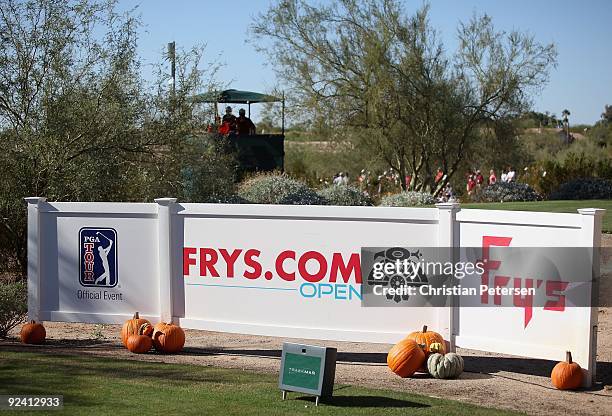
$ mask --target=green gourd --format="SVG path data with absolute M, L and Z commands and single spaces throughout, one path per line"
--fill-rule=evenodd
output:
M 464 366 L 463 358 L 459 355 L 454 353 L 442 354 L 436 353 L 430 355 L 427 361 L 427 368 L 429 372 L 433 377 L 442 379 L 447 378 L 454 378 L 458 376 L 463 372 Z

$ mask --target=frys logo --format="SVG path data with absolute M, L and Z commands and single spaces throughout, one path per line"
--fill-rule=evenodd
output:
M 117 265 L 117 231 L 111 228 L 82 228 L 79 233 L 80 265 L 80 285 L 88 287 L 114 287 L 118 284 Z

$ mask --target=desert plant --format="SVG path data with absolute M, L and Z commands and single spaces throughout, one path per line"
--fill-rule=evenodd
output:
M 0 338 L 7 338 L 8 332 L 23 321 L 27 312 L 27 287 L 25 281 L 19 281 L 15 282 L 0 282 Z
M 285 174 L 271 173 L 273 174 L 258 174 L 246 180 L 240 184 L 237 195 L 242 198 L 252 203 L 265 204 L 306 205 L 325 205 L 326 201 L 302 182 L 294 179 Z
M 477 199 L 481 202 L 503 202 L 526 201 L 535 201 L 543 199 L 532 187 L 526 184 L 513 182 L 507 183 L 502 183 L 500 182 L 486 187 L 477 195 Z
M 597 178 L 580 178 L 565 183 L 551 193 L 549 199 L 554 200 L 577 200 L 600 199 L 612 199 L 612 181 L 607 179 Z
M 409 207 L 431 205 L 435 203 L 434 197 L 428 193 L 412 191 L 408 191 L 383 197 L 380 206 L 399 207 Z
M 216 203 L 241 203 L 238 199 L 233 196 L 235 192 L 235 183 L 238 176 L 239 165 L 235 148 L 224 139 L 213 135 L 206 135 L 202 137 L 189 137 L 184 145 L 186 150 L 183 162 L 184 166 L 182 170 L 183 196 L 186 201 L 191 202 Z
M 371 198 L 354 186 L 346 185 L 333 185 L 319 191 L 318 194 L 321 198 L 325 199 L 330 205 L 347 206 L 370 206 L 373 204 Z

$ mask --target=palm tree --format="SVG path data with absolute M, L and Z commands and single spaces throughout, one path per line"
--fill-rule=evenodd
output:
M 562 112 L 563 119 L 563 123 L 566 134 L 566 140 L 569 144 L 570 139 L 569 126 L 569 117 L 571 113 L 568 109 L 564 109 Z

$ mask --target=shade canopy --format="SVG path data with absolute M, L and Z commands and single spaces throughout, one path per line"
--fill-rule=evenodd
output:
M 273 96 L 255 92 L 232 89 L 210 92 L 196 95 L 192 97 L 193 102 L 200 103 L 224 103 L 247 104 L 266 102 L 281 102 L 283 99 Z

